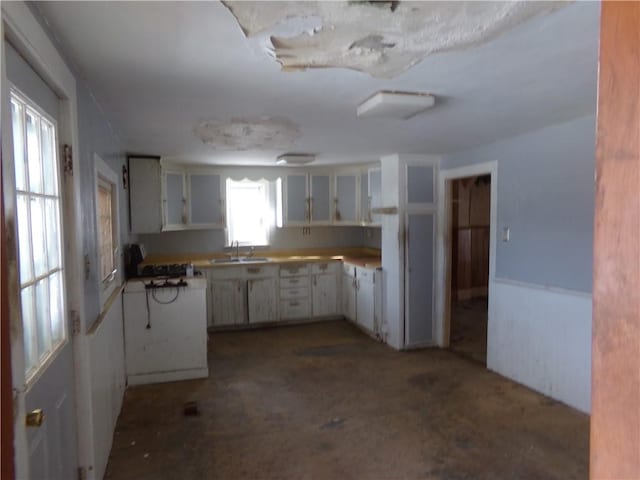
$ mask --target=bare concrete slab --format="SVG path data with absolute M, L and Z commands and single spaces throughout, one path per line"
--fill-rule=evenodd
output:
M 400 353 L 372 340 L 344 321 L 300 326 L 213 334 L 209 346 L 210 379 L 129 388 L 118 424 L 106 478 L 115 480 L 134 479 L 489 479 L 583 479 L 588 477 L 589 417 L 484 369 L 481 365 L 449 352 L 435 349 Z M 199 415 L 184 415 L 184 403 L 196 401 Z

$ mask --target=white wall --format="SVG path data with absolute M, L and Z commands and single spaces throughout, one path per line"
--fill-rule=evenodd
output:
M 122 295 L 120 292 L 100 322 L 88 334 L 91 380 L 91 415 L 93 426 L 92 430 L 94 453 L 94 478 L 100 479 L 104 477 L 118 416 L 121 410 L 126 383 L 124 355 L 124 341 Z
M 517 283 L 498 279 L 492 282 L 489 309 L 487 368 L 585 412 L 590 412 L 591 370 L 591 325 L 592 303 L 590 294 L 541 287 L 537 285 Z

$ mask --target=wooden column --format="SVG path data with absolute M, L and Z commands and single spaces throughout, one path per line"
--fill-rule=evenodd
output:
M 602 2 L 599 67 L 596 163 L 596 191 L 594 248 L 591 445 L 590 472 L 592 479 L 640 479 L 640 2 L 622 2 Z

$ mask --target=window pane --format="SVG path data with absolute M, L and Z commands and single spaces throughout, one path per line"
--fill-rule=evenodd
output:
M 31 197 L 30 201 L 31 209 L 31 228 L 34 268 L 36 277 L 45 274 L 47 270 L 46 248 L 44 222 L 44 198 Z
M 49 277 L 50 295 L 50 305 L 51 333 L 53 346 L 55 346 L 64 339 L 64 328 L 63 301 L 62 272 L 58 271 Z
M 55 199 L 45 199 L 46 217 L 47 253 L 49 271 L 61 266 L 61 256 L 60 233 L 61 225 L 59 219 L 59 200 Z
M 38 356 L 40 358 L 46 354 L 51 350 L 51 326 L 48 278 L 45 278 L 36 284 L 36 322 L 37 334 Z
M 17 194 L 17 212 L 18 234 L 18 244 L 20 268 L 20 283 L 23 284 L 30 281 L 33 277 L 31 258 L 31 247 L 29 229 L 29 217 L 28 213 L 29 199 L 27 195 Z
M 54 133 L 53 125 L 43 119 L 41 122 L 41 146 L 44 177 L 44 192 L 49 195 L 57 195 L 57 178 L 56 157 Z
M 100 185 L 98 189 L 98 217 L 99 227 L 99 248 L 101 264 L 101 280 L 106 279 L 114 269 L 113 248 L 112 188 Z
M 34 113 L 27 110 L 26 115 L 27 137 L 27 150 L 28 160 L 29 182 L 29 190 L 36 193 L 42 193 L 42 169 L 40 155 L 40 147 L 38 126 L 39 120 Z
M 16 185 L 16 190 L 27 190 L 27 184 L 25 170 L 24 134 L 23 106 L 12 100 L 12 119 L 13 139 Z
M 34 287 L 30 286 L 22 290 L 21 294 L 22 306 L 22 312 L 23 334 L 25 353 L 25 369 L 27 372 L 37 365 L 37 353 L 35 340 L 36 336 L 34 308 Z

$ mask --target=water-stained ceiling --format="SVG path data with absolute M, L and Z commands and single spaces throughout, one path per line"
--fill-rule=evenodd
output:
M 290 151 L 317 153 L 319 164 L 369 162 L 389 153 L 442 153 L 487 143 L 595 111 L 599 5 L 595 3 L 485 2 L 256 2 L 62 2 L 35 2 L 65 51 L 113 124 L 127 150 L 160 155 L 189 163 L 273 164 L 277 155 Z M 391 118 L 356 118 L 357 105 L 379 90 L 428 92 L 436 96 L 436 107 L 406 120 Z

